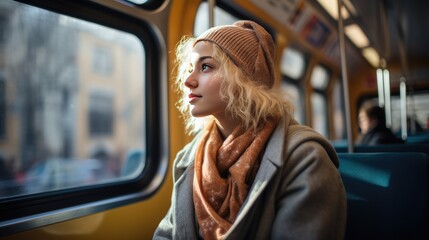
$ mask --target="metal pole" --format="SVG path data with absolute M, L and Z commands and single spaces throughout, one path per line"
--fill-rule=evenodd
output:
M 406 86 L 406 81 L 404 77 L 401 77 L 400 81 L 400 92 L 401 120 L 401 136 L 403 140 L 406 140 L 407 138 L 408 133 L 407 132 L 407 105 Z
M 342 80 L 343 86 L 344 104 L 345 102 L 346 120 L 347 139 L 348 145 L 348 152 L 352 153 L 354 150 L 354 145 L 352 137 L 351 120 L 350 102 L 349 98 L 348 75 L 347 70 L 346 51 L 345 46 L 344 27 L 343 20 L 341 12 L 341 8 L 343 4 L 342 0 L 338 0 L 338 24 L 339 44 L 340 50 L 341 66 Z
M 378 102 L 380 107 L 384 107 L 385 103 L 384 90 L 383 71 L 382 69 L 377 69 L 376 73 L 377 77 L 377 81 L 378 95 Z
M 209 28 L 215 27 L 214 26 L 214 9 L 216 4 L 216 0 L 209 0 Z
M 391 102 L 390 83 L 390 78 L 389 71 L 386 69 L 383 70 L 384 89 L 385 108 L 386 122 L 386 127 L 391 128 L 392 124 L 391 107 Z

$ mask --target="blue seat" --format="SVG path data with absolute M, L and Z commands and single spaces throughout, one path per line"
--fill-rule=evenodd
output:
M 428 239 L 428 192 L 428 156 L 422 153 L 411 152 L 407 153 L 339 153 L 340 163 L 339 170 L 346 188 L 348 211 L 346 235 L 345 239 Z
M 425 133 L 420 133 L 415 135 L 411 135 L 406 139 L 406 143 L 408 144 L 423 143 L 429 143 L 429 133 L 427 132 L 423 132 Z
M 421 143 L 417 144 L 418 143 L 414 144 L 384 144 L 372 146 L 358 145 L 354 147 L 354 152 L 359 153 L 381 152 L 421 152 L 426 154 L 429 155 L 429 144 L 425 144 Z M 340 146 L 338 145 L 334 147 L 338 154 L 339 153 L 347 153 L 348 150 L 347 145 L 342 145 Z

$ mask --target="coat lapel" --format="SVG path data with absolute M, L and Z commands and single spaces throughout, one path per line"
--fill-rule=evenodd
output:
M 192 190 L 194 173 L 193 172 L 193 165 L 187 168 L 183 174 L 178 180 L 175 185 L 176 190 L 175 193 L 174 198 L 176 209 L 175 207 L 174 221 L 176 230 L 173 232 L 177 234 L 173 239 L 185 239 L 183 240 L 192 239 L 197 239 L 195 229 L 198 229 L 195 225 L 195 219 L 193 203 L 193 194 Z
M 195 153 L 199 137 L 197 137 L 187 146 L 189 147 L 175 166 L 175 175 L 178 179 L 174 182 L 174 189 L 175 189 L 173 198 L 175 209 L 175 213 L 173 216 L 175 229 L 174 231 L 173 239 L 181 239 L 185 240 L 192 239 L 197 239 L 196 230 L 198 228 L 195 223 L 195 216 L 193 202 L 193 187 L 194 169 L 193 162 L 195 157 Z
M 269 141 L 263 156 L 261 160 L 261 164 L 252 186 L 250 190 L 249 194 L 241 209 L 237 218 L 232 226 L 226 234 L 226 236 L 230 235 L 245 217 L 248 212 L 254 204 L 257 199 L 262 193 L 278 169 L 283 163 L 282 157 L 283 153 L 282 152 L 284 148 L 286 131 L 285 133 L 285 125 L 288 124 L 280 121 Z

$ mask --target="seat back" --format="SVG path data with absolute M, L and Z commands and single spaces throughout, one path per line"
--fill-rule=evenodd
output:
M 355 146 L 354 151 L 356 153 L 361 153 L 382 152 L 421 152 L 426 154 L 429 155 L 429 144 L 419 143 L 415 143 L 417 144 L 384 144 L 380 145 L 370 146 L 361 145 Z M 347 145 L 334 145 L 334 147 L 337 153 L 347 153 L 348 150 Z
M 426 229 L 428 217 L 428 156 L 422 153 L 410 152 L 408 153 L 339 153 L 340 163 L 339 170 L 345 186 L 347 194 L 348 215 L 347 220 L 346 239 L 427 239 L 428 235 Z
M 425 143 L 429 143 L 429 133 L 427 132 L 423 132 L 425 133 L 420 133 L 415 135 L 411 135 L 407 137 L 406 142 L 408 144 Z

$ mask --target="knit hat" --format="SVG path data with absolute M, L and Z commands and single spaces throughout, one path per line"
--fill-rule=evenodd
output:
M 220 47 L 238 67 L 254 81 L 272 87 L 274 82 L 274 56 L 275 52 L 273 39 L 269 33 L 261 26 L 253 21 L 246 20 L 244 21 L 238 21 L 233 24 L 210 28 L 199 36 L 193 45 L 200 41 L 208 41 L 213 43 Z

